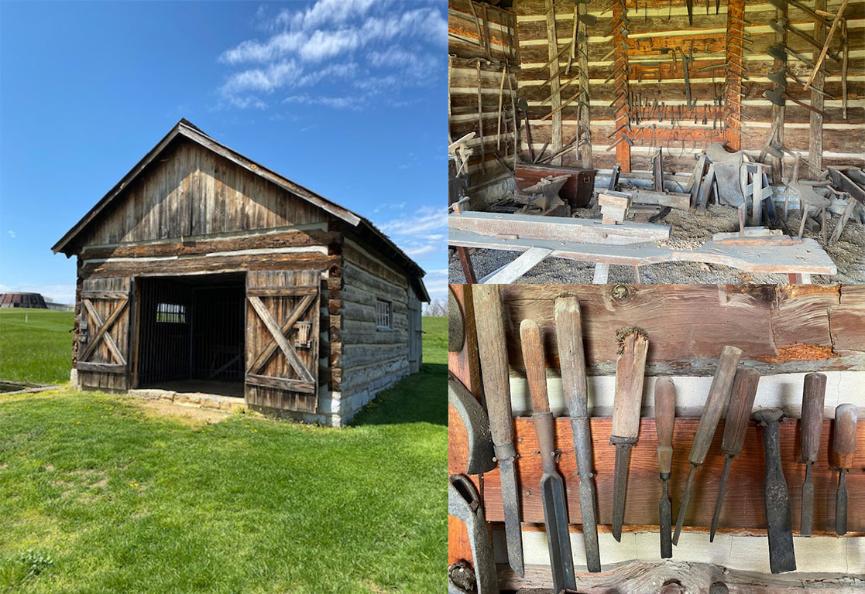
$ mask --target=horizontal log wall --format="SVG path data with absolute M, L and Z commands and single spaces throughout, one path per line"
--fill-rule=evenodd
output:
M 449 136 L 452 142 L 473 131 L 477 135 L 467 144 L 475 150 L 468 167 L 474 185 L 506 172 L 506 167 L 502 162 L 512 164 L 515 144 L 513 102 L 517 89 L 516 72 L 518 65 L 514 17 L 512 12 L 471 0 L 449 0 Z
M 691 171 L 695 155 L 711 140 L 723 141 L 724 109 L 713 104 L 715 96 L 724 92 L 725 69 L 710 70 L 706 68 L 727 62 L 727 2 L 722 2 L 717 16 L 713 4 L 707 16 L 705 6 L 695 2 L 693 24 L 689 26 L 685 4 L 653 0 L 639 2 L 639 10 L 628 0 L 628 87 L 636 100 L 664 102 L 668 117 L 662 122 L 645 108 L 631 154 L 632 169 L 650 170 L 650 156 L 658 145 L 665 147 L 665 171 Z M 825 91 L 833 96 L 823 101 L 823 166 L 841 164 L 865 164 L 865 0 L 851 0 L 845 12 L 848 22 L 850 52 L 847 119 L 842 118 L 840 65 L 827 60 Z M 759 153 L 769 136 L 772 120 L 772 104 L 761 94 L 772 87 L 767 77 L 774 64 L 767 52 L 776 35 L 768 23 L 777 18 L 775 7 L 767 2 L 745 4 L 744 61 L 748 79 L 742 81 L 741 118 L 741 145 L 746 151 Z M 551 140 L 551 118 L 542 119 L 551 113 L 545 0 L 515 0 L 520 62 L 519 95 L 528 99 L 533 142 L 536 152 Z M 613 61 L 612 10 L 589 4 L 589 12 L 598 22 L 588 28 L 588 43 L 592 140 L 596 167 L 609 168 L 615 163 L 615 151 L 609 150 L 615 128 Z M 809 148 L 810 111 L 788 100 L 785 111 L 784 146 L 807 158 Z M 570 42 L 573 30 L 573 1 L 555 0 L 556 32 L 560 50 Z M 661 48 L 681 48 L 687 53 L 693 48 L 694 61 L 688 73 L 696 108 L 685 108 L 683 61 L 677 49 L 675 65 L 670 52 L 661 55 Z M 576 133 L 577 111 L 576 102 L 562 109 L 562 142 L 567 143 Z M 792 25 L 813 37 L 815 25 L 812 18 L 791 4 L 788 15 Z M 814 61 L 819 51 L 794 34 L 787 34 L 787 46 Z M 786 88 L 792 96 L 810 105 L 812 93 L 791 80 Z M 577 77 L 561 76 L 562 103 L 576 92 Z M 807 78 L 811 69 L 791 56 L 787 66 L 803 80 Z M 672 128 L 668 118 L 673 106 L 681 110 L 682 125 Z M 837 12 L 841 0 L 826 2 L 827 12 Z M 522 158 L 529 158 L 525 133 L 521 135 Z M 838 50 L 841 37 L 836 33 L 832 48 Z M 576 157 L 569 151 L 565 163 L 573 163 Z M 563 67 L 567 62 L 567 50 L 559 64 Z M 814 7 L 814 0 L 805 0 L 804 4 Z M 801 167 L 801 175 L 806 176 L 807 168 Z
M 341 414 L 344 420 L 349 419 L 378 392 L 409 373 L 409 324 L 408 295 L 413 292 L 405 276 L 390 267 L 376 254 L 348 241 L 343 248 L 344 263 L 342 272 L 341 349 L 338 365 L 341 371 Z M 391 329 L 382 329 L 377 326 L 376 303 L 379 298 L 391 302 L 392 324 Z

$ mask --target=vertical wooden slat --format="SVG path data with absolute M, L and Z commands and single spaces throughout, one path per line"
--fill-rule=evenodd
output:
M 628 133 L 627 127 L 629 122 L 628 58 L 625 46 L 628 37 L 623 31 L 622 21 L 627 18 L 627 10 L 624 0 L 612 0 L 612 15 L 613 23 L 618 25 L 614 27 L 613 33 L 614 53 L 614 67 L 616 71 L 614 78 L 616 109 L 615 113 L 616 139 L 616 159 L 622 172 L 631 172 L 631 161 L 630 146 L 626 140 Z
M 823 115 L 810 110 L 810 124 L 808 158 L 809 174 L 815 177 L 819 175 L 822 169 L 823 137 Z M 825 61 L 814 78 L 810 98 L 810 102 L 813 107 L 822 111 L 824 107 L 824 97 L 819 91 L 823 90 L 825 78 Z M 826 30 L 823 19 L 814 19 L 814 38 L 821 46 L 826 38 Z M 826 0 L 815 0 L 815 10 L 825 11 L 827 6 Z
M 549 71 L 551 82 L 550 88 L 551 92 L 552 126 L 551 151 L 555 154 L 561 150 L 562 144 L 562 119 L 558 49 L 555 16 L 554 0 L 545 0 L 547 33 L 548 53 L 550 62 Z M 561 165 L 561 155 L 552 160 L 553 164 Z
M 731 150 L 738 151 L 741 147 L 741 104 L 742 82 L 741 74 L 744 67 L 744 20 L 745 4 L 744 0 L 728 0 L 726 57 L 727 61 L 725 92 L 725 123 L 726 143 Z
M 777 129 L 777 139 L 783 146 L 784 138 L 785 107 L 773 105 L 772 108 L 773 121 Z M 783 158 L 777 158 L 769 156 L 768 158 L 772 168 L 772 178 L 774 183 L 780 183 L 783 172 Z M 787 6 L 785 3 L 782 8 L 776 8 L 776 16 L 778 20 L 787 19 Z M 784 33 L 775 33 L 775 42 L 786 46 L 787 42 L 787 35 L 785 30 Z M 773 71 L 776 71 L 786 66 L 786 62 L 775 58 L 773 65 Z M 773 83 L 773 89 L 777 89 L 779 85 Z

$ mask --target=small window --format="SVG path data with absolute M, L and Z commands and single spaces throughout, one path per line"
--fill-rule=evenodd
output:
M 392 306 L 391 302 L 379 299 L 376 303 L 376 311 L 377 327 L 380 329 L 392 329 Z
M 186 310 L 185 305 L 179 304 L 158 303 L 156 313 L 156 323 L 169 323 L 186 324 Z

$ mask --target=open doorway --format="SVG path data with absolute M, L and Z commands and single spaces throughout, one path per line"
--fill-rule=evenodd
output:
M 143 278 L 137 280 L 140 284 L 138 387 L 164 389 L 179 392 L 198 392 L 243 398 L 244 362 L 245 273 Z

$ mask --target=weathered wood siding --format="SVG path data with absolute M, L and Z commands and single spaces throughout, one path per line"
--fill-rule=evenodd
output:
M 470 0 L 449 0 L 449 137 L 454 141 L 473 131 L 477 137 L 467 142 L 475 151 L 470 159 L 468 169 L 475 184 L 504 173 L 505 168 L 496 157 L 512 163 L 515 145 L 513 101 L 517 90 L 516 74 L 518 67 L 515 23 L 513 12 Z
M 714 105 L 715 93 L 724 93 L 725 69 L 709 70 L 709 66 L 726 64 L 728 1 L 721 2 L 719 15 L 712 6 L 708 15 L 703 5 L 694 3 L 693 24 L 689 26 L 685 4 L 658 0 L 639 1 L 639 10 L 628 0 L 628 88 L 634 101 L 665 103 L 667 116 L 663 120 L 645 108 L 639 126 L 645 129 L 631 149 L 632 169 L 650 170 L 650 157 L 658 145 L 665 147 L 665 170 L 690 171 L 694 162 L 693 155 L 712 140 L 723 141 L 724 108 Z M 846 13 L 849 31 L 848 118 L 842 118 L 840 65 L 827 60 L 824 90 L 833 97 L 823 100 L 823 167 L 839 163 L 865 165 L 865 35 L 865 0 L 850 0 Z M 776 68 L 767 48 L 776 42 L 776 34 L 768 25 L 779 16 L 770 2 L 745 2 L 744 59 L 748 80 L 743 81 L 741 104 L 741 147 L 759 153 L 769 136 L 773 115 L 772 104 L 761 95 L 772 86 L 766 75 Z M 547 15 L 545 0 L 515 0 L 520 63 L 519 94 L 528 100 L 533 142 L 536 152 L 551 140 L 552 119 L 542 119 L 551 113 Z M 616 162 L 616 151 L 607 150 L 615 138 L 615 88 L 612 22 L 613 13 L 608 6 L 589 5 L 589 14 L 597 18 L 597 23 L 588 27 L 588 50 L 594 167 L 609 168 Z M 784 108 L 784 145 L 804 157 L 808 157 L 811 111 L 789 100 Z M 574 6 L 571 0 L 554 1 L 558 49 L 570 44 L 573 31 Z M 660 55 L 660 48 L 693 48 L 694 61 L 690 68 L 689 77 L 697 108 L 685 109 L 683 57 L 677 52 L 675 63 L 670 53 Z M 809 35 L 815 36 L 814 19 L 796 7 L 788 5 L 789 23 Z M 562 109 L 562 133 L 565 144 L 574 136 L 577 123 L 576 101 Z M 816 59 L 820 52 L 792 32 L 785 37 L 788 46 L 811 61 Z M 790 79 L 786 90 L 794 97 L 810 105 L 814 94 Z M 806 80 L 811 68 L 791 56 L 787 66 L 801 79 Z M 561 79 L 562 102 L 572 95 L 577 85 L 563 73 Z M 674 127 L 669 120 L 672 105 L 683 110 L 680 124 Z M 829 0 L 824 4 L 828 12 L 837 13 L 841 0 Z M 837 52 L 841 41 L 837 31 L 831 48 Z M 575 163 L 574 152 L 570 150 L 564 163 Z M 676 140 L 659 140 L 662 134 L 675 134 Z M 526 136 L 523 131 L 521 150 L 527 154 Z M 567 62 L 567 50 L 559 64 L 563 69 Z M 804 5 L 814 8 L 815 0 L 804 0 Z M 717 112 L 717 125 L 712 124 Z
M 410 360 L 409 302 L 414 292 L 405 275 L 389 265 L 382 256 L 347 239 L 343 253 L 342 321 L 341 388 L 343 418 L 350 417 L 379 391 L 411 372 Z M 392 329 L 378 329 L 376 321 L 376 299 L 392 302 Z
M 143 175 L 134 180 L 115 201 L 98 225 L 93 225 L 78 243 L 82 245 L 99 245 L 194 237 L 260 229 L 266 229 L 325 222 L 328 218 L 320 209 L 202 147 L 190 141 L 179 140 Z

